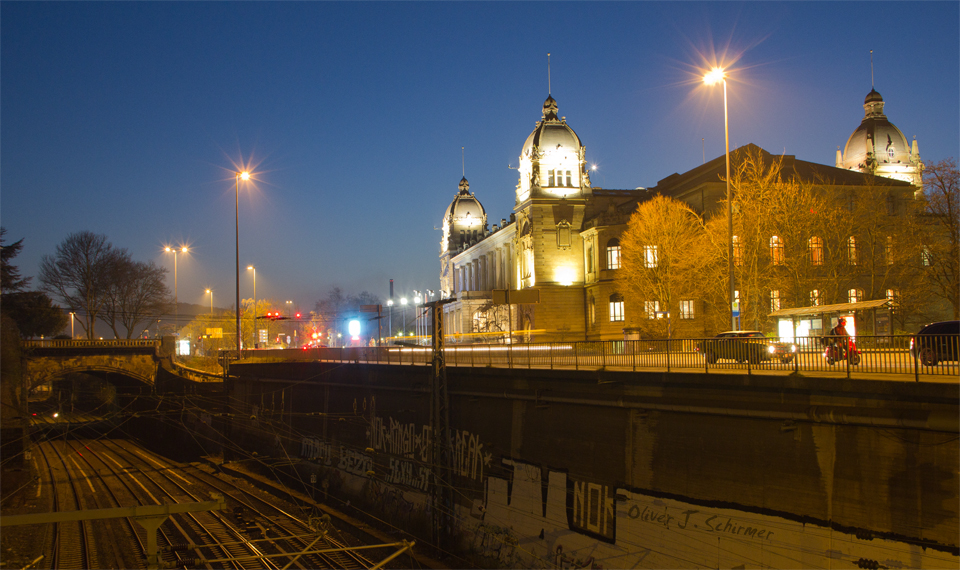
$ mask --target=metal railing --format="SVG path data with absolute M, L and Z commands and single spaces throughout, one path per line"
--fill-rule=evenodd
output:
M 25 348 L 101 348 L 130 347 L 147 348 L 160 346 L 161 340 L 126 339 L 92 340 L 70 339 L 46 339 L 42 340 L 21 340 L 21 346 Z
M 505 345 L 490 344 L 449 345 L 445 348 L 446 366 L 526 368 L 545 368 L 639 370 L 722 372 L 728 371 L 801 373 L 806 372 L 842 373 L 848 377 L 853 373 L 908 374 L 916 377 L 933 375 L 960 378 L 960 364 L 958 360 L 960 336 L 948 335 L 937 339 L 935 365 L 929 355 L 916 354 L 911 348 L 912 335 L 890 335 L 876 336 L 858 335 L 855 339 L 857 357 L 828 361 L 820 337 L 803 337 L 789 341 L 776 338 L 729 340 L 710 338 L 561 342 Z M 281 360 L 313 360 L 404 365 L 429 365 L 432 361 L 432 347 L 384 346 L 380 347 L 358 347 L 244 351 L 243 358 L 265 358 Z M 779 351 L 771 352 L 770 346 L 779 347 Z M 923 344 L 920 349 L 933 345 Z

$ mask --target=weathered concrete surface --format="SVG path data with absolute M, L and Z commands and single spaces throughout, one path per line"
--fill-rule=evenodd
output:
M 865 558 L 889 567 L 957 567 L 958 559 L 960 388 L 957 384 L 926 384 L 785 376 L 703 375 L 448 368 L 456 493 L 463 544 L 503 565 L 533 567 L 692 567 L 701 566 L 850 567 Z M 266 456 L 302 455 L 301 478 L 318 475 L 314 490 L 347 497 L 408 529 L 428 528 L 431 484 L 429 367 L 308 363 L 238 364 L 230 372 L 239 376 L 228 384 L 231 443 Z
M 86 349 L 29 349 L 25 355 L 23 373 L 28 385 L 35 386 L 74 373 L 83 373 L 100 372 L 119 374 L 148 385 L 154 384 L 159 361 L 154 349 L 128 348 L 117 348 L 96 350 Z

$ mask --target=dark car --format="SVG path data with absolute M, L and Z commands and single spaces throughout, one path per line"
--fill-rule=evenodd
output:
M 696 350 L 703 353 L 708 364 L 714 363 L 719 359 L 732 359 L 738 362 L 747 361 L 754 363 L 775 359 L 785 363 L 791 362 L 794 358 L 797 350 L 796 345 L 792 344 L 776 342 L 768 338 L 760 331 L 727 331 L 719 334 L 714 338 L 702 341 L 697 345 Z
M 920 362 L 925 366 L 935 366 L 942 361 L 957 361 L 960 357 L 958 357 L 960 341 L 960 321 L 954 320 L 933 323 L 925 326 L 911 339 L 910 346 L 911 355 L 915 358 L 919 358 Z

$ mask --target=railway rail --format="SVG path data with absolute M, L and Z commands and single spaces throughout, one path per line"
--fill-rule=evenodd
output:
M 310 517 L 311 513 L 284 504 L 274 496 L 219 475 L 205 464 L 179 464 L 149 451 L 132 440 L 76 437 L 67 432 L 36 443 L 38 468 L 42 471 L 39 494 L 46 488 L 51 511 L 69 511 L 177 503 L 204 502 L 214 492 L 223 495 L 228 508 L 223 511 L 173 513 L 157 528 L 157 543 L 160 547 L 158 567 L 247 569 L 252 568 L 371 568 L 398 550 L 390 545 L 361 546 L 360 541 L 337 529 L 328 517 Z M 88 521 L 49 522 L 40 568 L 148 568 L 148 531 L 130 517 Z

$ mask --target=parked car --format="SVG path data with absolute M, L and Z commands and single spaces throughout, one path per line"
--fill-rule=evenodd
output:
M 942 361 L 957 361 L 960 357 L 960 325 L 959 320 L 932 323 L 923 327 L 910 341 L 910 351 L 912 356 L 919 359 L 924 366 L 935 366 Z
M 784 363 L 789 363 L 795 358 L 797 351 L 796 345 L 791 343 L 783 343 L 771 340 L 759 331 L 724 331 L 713 338 L 700 342 L 696 347 L 697 351 L 703 353 L 707 363 L 712 364 L 719 359 L 731 359 L 740 362 L 747 361 L 754 363 L 771 360 L 778 360 Z

